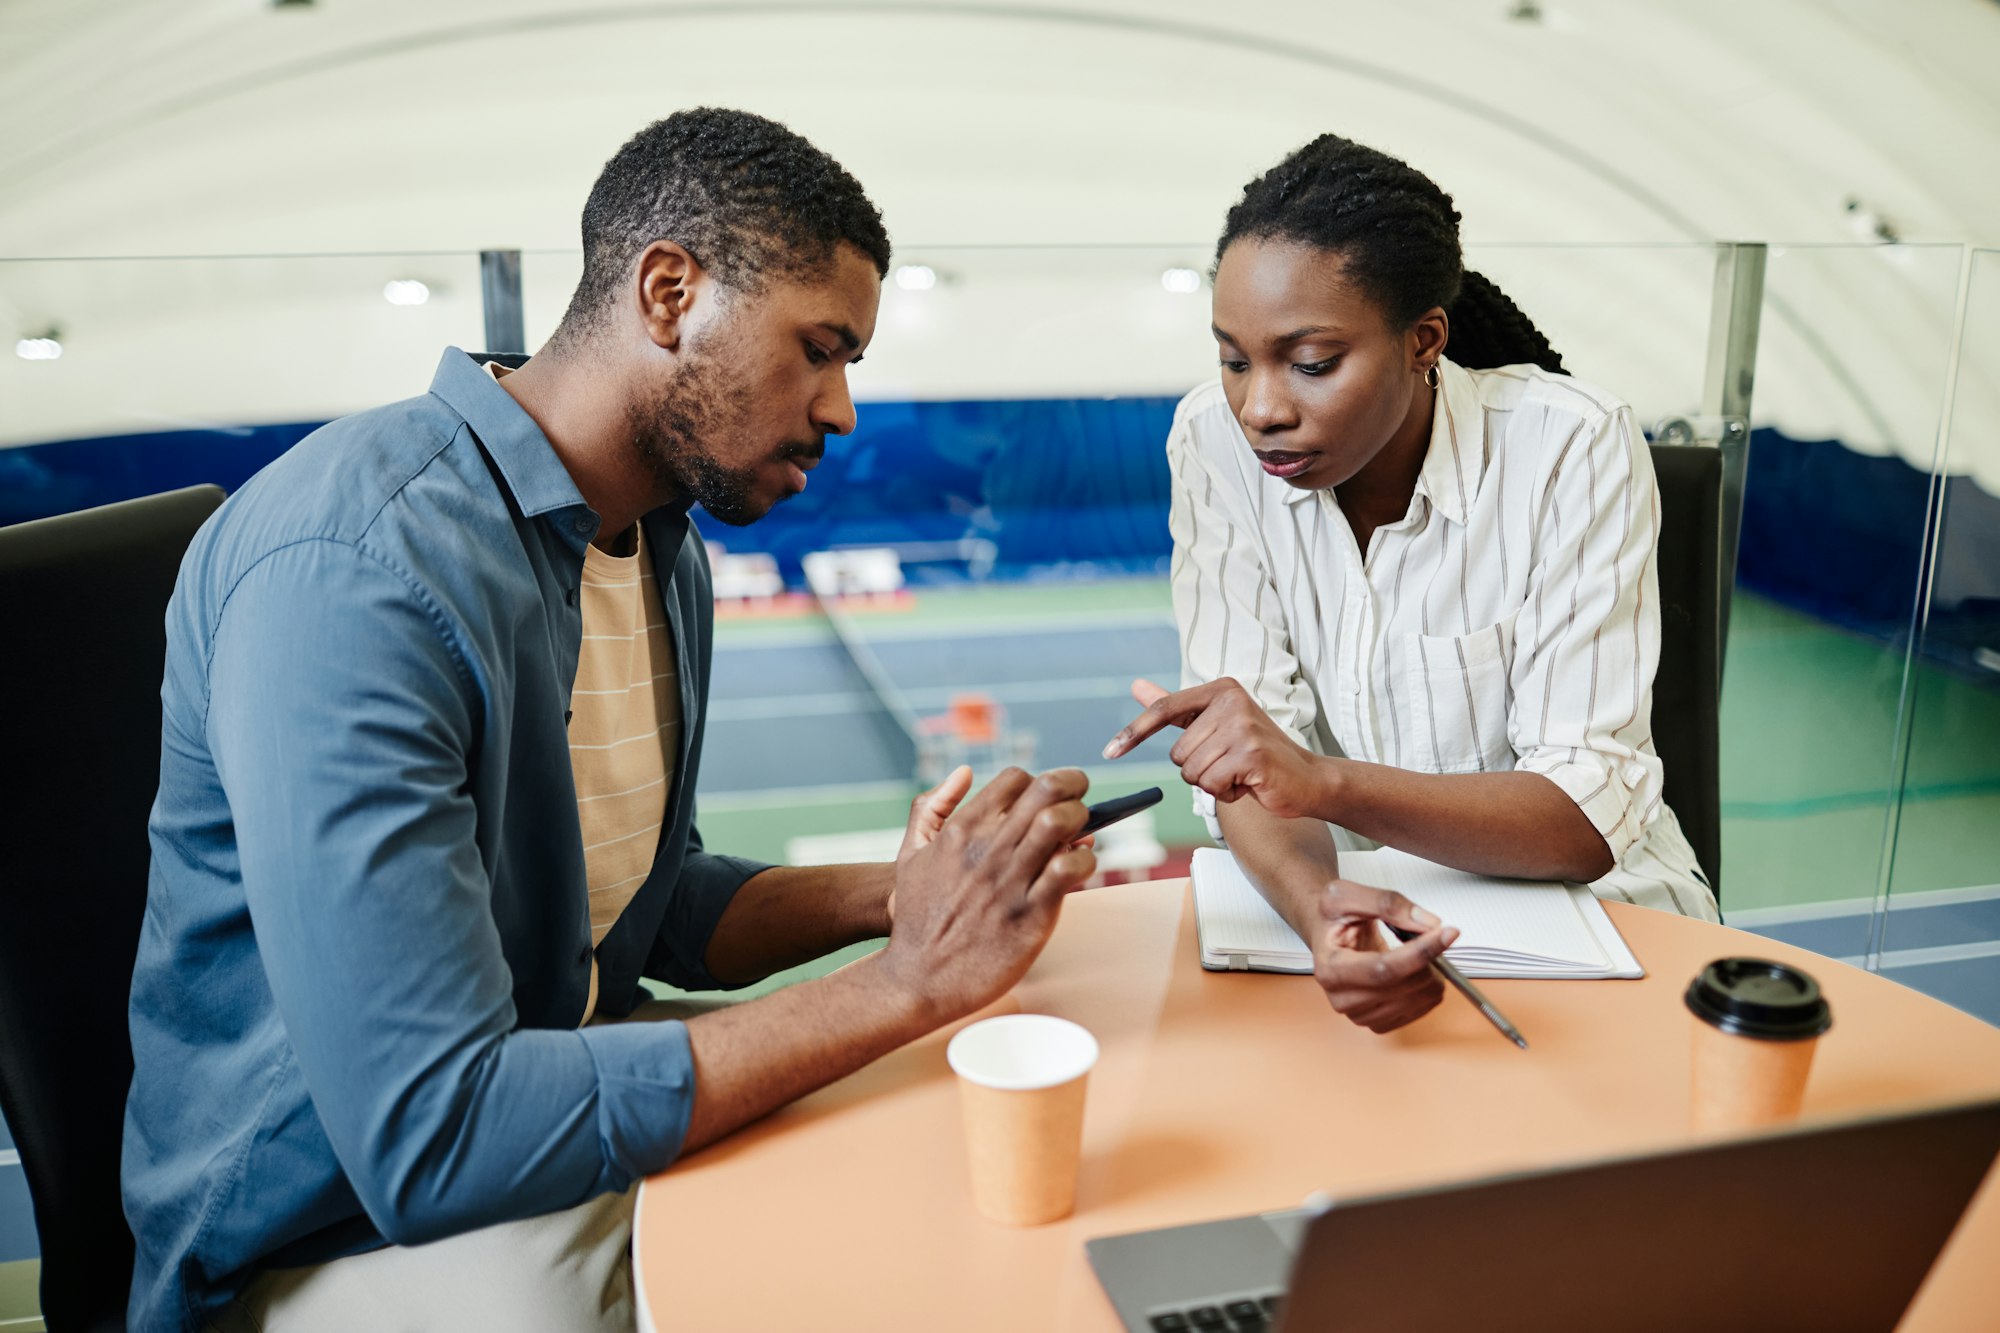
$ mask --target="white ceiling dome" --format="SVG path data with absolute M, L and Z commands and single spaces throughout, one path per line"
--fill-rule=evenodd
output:
M 1330 129 L 1404 156 L 1456 196 L 1472 262 L 1490 267 L 1581 372 L 1657 414 L 1694 408 L 1708 313 L 1706 241 L 1775 241 L 1758 418 L 1930 464 L 1959 284 L 1957 245 L 2000 239 L 2000 6 L 1989 0 L 1440 0 L 1416 7 L 1363 0 L 1259 0 L 1226 8 L 1190 0 L 1080 0 L 1073 3 L 637 3 L 565 6 L 509 0 L 183 0 L 26 0 L 0 9 L 0 86 L 14 123 L 0 145 L 0 257 L 384 254 L 385 260 L 121 267 L 0 263 L 0 331 L 11 340 L 59 327 L 69 353 L 57 362 L 0 361 L 0 443 L 149 428 L 134 419 L 275 420 L 339 411 L 420 389 L 440 337 L 478 341 L 476 274 L 465 261 L 419 254 L 498 248 L 573 252 L 580 203 L 603 160 L 641 124 L 690 104 L 735 105 L 780 118 L 840 158 L 871 190 L 900 249 L 946 276 L 934 293 L 890 292 L 869 391 L 883 394 L 1173 391 L 1206 371 L 1205 300 L 1161 291 L 1162 267 L 1203 267 L 1223 213 L 1246 180 L 1311 135 Z M 531 333 L 546 332 L 576 271 L 572 255 L 528 260 Z M 315 376 L 240 373 L 280 349 L 316 353 Z M 392 310 L 383 284 L 413 278 L 434 288 L 429 306 Z M 1878 225 L 1913 243 L 1864 254 L 1858 243 Z

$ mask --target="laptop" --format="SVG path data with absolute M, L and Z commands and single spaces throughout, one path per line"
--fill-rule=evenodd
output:
M 1335 1202 L 1323 1210 L 1277 1213 L 1094 1239 L 1086 1245 L 1090 1263 L 1130 1333 L 1317 1333 L 1321 1330 L 1777 1329 L 1890 1330 L 1896 1325 L 2000 1150 L 2000 1099 L 1778 1131 L 1666 1152 Z

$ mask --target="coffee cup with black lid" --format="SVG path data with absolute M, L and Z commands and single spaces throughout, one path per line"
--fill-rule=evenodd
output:
M 1818 1039 L 1832 1024 L 1831 1010 L 1815 979 L 1800 969 L 1770 960 L 1739 957 L 1714 960 L 1692 980 L 1683 998 L 1694 1019 L 1691 1115 L 1697 1130 L 1746 1130 L 1783 1123 L 1797 1117 Z

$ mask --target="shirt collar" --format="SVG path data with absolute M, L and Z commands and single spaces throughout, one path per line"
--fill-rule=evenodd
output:
M 1416 487 L 1446 519 L 1462 526 L 1467 522 L 1472 499 L 1481 483 L 1486 457 L 1485 418 L 1477 383 L 1469 372 L 1441 357 L 1437 364 L 1441 381 L 1435 395 L 1431 441 Z
M 1470 373 L 1447 359 L 1439 358 L 1440 386 L 1435 392 L 1431 438 L 1415 489 L 1442 515 L 1461 526 L 1466 523 L 1472 497 L 1477 491 L 1486 458 L 1485 421 L 1477 383 Z M 1286 486 L 1281 496 L 1286 504 L 1301 504 L 1330 491 L 1303 490 Z
M 533 517 L 571 508 L 589 509 L 571 477 L 538 425 L 486 369 L 457 347 L 448 347 L 441 359 L 429 391 L 458 413 L 471 428 L 500 473 L 524 516 Z

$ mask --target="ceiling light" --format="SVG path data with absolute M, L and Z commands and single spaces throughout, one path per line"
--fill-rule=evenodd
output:
M 935 270 L 929 266 L 920 264 L 897 266 L 894 276 L 897 286 L 901 289 L 911 291 L 925 291 L 934 288 L 938 280 L 938 276 Z
M 1900 240 L 1900 229 L 1879 211 L 1856 197 L 1850 196 L 1843 200 L 1843 210 L 1853 231 L 1859 239 L 1872 243 L 1894 243 Z
M 1176 294 L 1191 294 L 1200 290 L 1202 285 L 1202 275 L 1194 268 L 1172 267 L 1163 271 L 1160 276 L 1160 284 L 1165 291 Z
M 413 279 L 390 280 L 383 289 L 383 296 L 390 304 L 400 306 L 418 306 L 426 303 L 430 296 L 430 288 L 421 281 Z
M 63 350 L 62 342 L 53 333 L 43 336 L 23 338 L 16 342 L 16 355 L 23 360 L 36 361 L 51 361 L 61 357 Z

